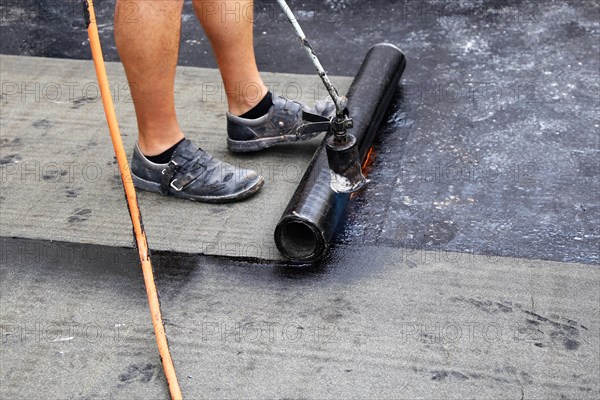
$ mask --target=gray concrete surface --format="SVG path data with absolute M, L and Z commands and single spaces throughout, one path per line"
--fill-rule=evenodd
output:
M 436 252 L 403 252 L 396 249 L 339 246 L 327 264 L 314 270 L 293 269 L 214 258 L 158 254 L 154 259 L 166 325 L 183 392 L 188 399 L 215 398 L 365 398 L 446 399 L 452 398 L 597 399 L 600 394 L 599 270 L 586 265 Z M 145 399 L 166 397 L 166 387 L 155 346 L 140 270 L 133 252 L 96 246 L 2 239 L 1 281 L 2 361 L 1 398 L 110 398 Z
M 132 247 L 133 239 L 121 182 L 99 96 L 92 62 L 2 55 L 0 59 L 4 92 L 1 112 L 2 150 L 0 156 L 0 212 L 2 216 L 0 235 L 29 238 Z M 177 79 L 177 102 L 182 128 L 188 137 L 216 156 L 233 164 L 257 170 L 267 181 L 259 194 L 248 201 L 221 205 L 204 204 L 167 198 L 158 194 L 139 192 L 139 200 L 151 249 L 276 260 L 281 258 L 273 239 L 274 229 L 320 141 L 320 137 L 297 145 L 279 147 L 252 155 L 234 156 L 226 149 L 225 98 L 220 90 L 221 80 L 218 70 L 186 67 L 180 67 Z M 121 63 L 108 63 L 107 67 L 125 147 L 131 154 L 137 135 L 133 106 Z M 313 103 L 320 94 L 314 88 L 319 78 L 310 75 L 267 73 L 264 78 L 272 87 L 279 87 L 300 100 Z M 332 77 L 343 93 L 352 81 L 346 77 Z M 181 220 L 183 214 L 186 224 L 172 222 Z

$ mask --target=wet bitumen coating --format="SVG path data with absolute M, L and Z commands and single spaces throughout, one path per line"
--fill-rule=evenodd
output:
M 402 86 L 375 147 L 368 188 L 354 197 L 325 262 L 305 269 L 214 257 L 156 254 L 155 268 L 171 341 L 186 390 L 215 397 L 361 397 L 509 397 L 598 398 L 597 319 L 598 270 L 595 265 L 540 263 L 536 259 L 588 264 L 599 264 L 599 218 L 600 7 L 597 1 L 382 1 L 375 3 L 352 1 L 289 1 L 328 73 L 353 76 L 369 46 L 384 40 L 395 44 L 405 52 L 408 62 Z M 27 393 L 27 374 L 79 397 L 87 395 L 162 397 L 165 389 L 147 315 L 142 279 L 134 251 L 84 246 L 86 256 L 72 256 L 81 249 L 72 244 L 3 239 L 2 284 L 3 322 L 12 330 L 26 322 L 99 322 L 109 327 L 127 320 L 139 328 L 123 342 L 89 344 L 80 332 L 76 345 L 66 349 L 45 345 L 3 344 L 3 359 L 24 360 L 18 367 L 2 366 L 2 377 L 15 383 L 15 393 Z M 0 53 L 90 59 L 89 46 L 82 23 L 79 2 L 2 1 Z M 275 321 L 280 325 L 309 319 L 308 315 L 362 331 L 348 339 L 355 345 L 333 350 L 315 340 L 303 342 L 311 358 L 300 352 L 300 366 L 293 365 L 296 356 L 259 341 L 243 349 L 218 340 L 203 345 L 197 325 L 209 321 L 211 329 L 236 322 Z M 256 2 L 255 40 L 259 67 L 268 72 L 313 73 L 313 68 L 275 4 Z M 501 322 L 520 338 L 499 342 L 436 340 L 435 322 L 459 321 L 463 328 Z M 210 48 L 186 1 L 179 65 L 216 67 Z M 476 263 L 477 277 L 462 275 L 474 263 L 461 262 L 428 270 L 432 258 L 418 249 L 488 255 L 490 263 Z M 112 36 L 112 1 L 96 1 L 101 37 L 106 60 L 118 60 Z M 428 330 L 416 342 L 398 342 L 399 329 L 414 328 L 413 322 L 426 321 Z M 430 278 L 427 290 L 411 290 L 411 284 L 421 272 L 420 284 Z M 43 248 L 60 255 L 31 260 Z M 419 262 L 393 256 L 395 250 L 416 256 Z M 403 363 L 383 362 L 384 356 L 405 357 Z M 379 289 L 379 285 L 401 285 L 399 291 Z M 553 318 L 539 310 L 556 308 Z M 547 275 L 551 269 L 564 271 L 565 275 Z M 541 302 L 537 295 L 545 286 L 548 290 Z M 374 321 L 367 317 L 374 311 L 381 319 Z M 455 319 L 456 308 L 468 314 Z M 235 297 L 239 289 L 246 304 Z M 7 300 L 14 307 L 6 314 Z
M 409 59 L 401 90 L 378 142 L 369 188 L 359 195 L 334 243 L 434 249 L 589 263 L 599 263 L 599 180 L 600 40 L 600 7 L 596 1 L 547 2 L 517 1 L 453 1 L 443 2 L 389 1 L 384 2 L 326 1 L 289 2 L 326 69 L 333 74 L 354 75 L 369 46 L 385 41 L 398 45 Z M 1 53 L 89 59 L 90 55 L 79 2 L 36 1 L 12 2 L 2 2 Z M 255 3 L 255 46 L 260 70 L 276 72 L 313 73 L 313 68 L 275 1 Z M 185 1 L 179 65 L 216 67 L 210 46 L 194 16 L 191 2 Z M 113 1 L 97 1 L 96 8 L 105 59 L 118 60 L 113 37 Z

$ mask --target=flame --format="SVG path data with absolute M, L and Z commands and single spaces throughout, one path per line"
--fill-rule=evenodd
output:
M 370 147 L 361 167 L 362 167 L 363 173 L 366 177 L 370 171 L 375 158 L 377 153 L 374 148 L 374 146 Z
M 366 177 L 369 173 L 371 169 L 377 153 L 373 147 L 374 146 L 370 147 L 364 160 L 361 166 L 363 175 Z M 358 194 L 360 192 L 355 192 L 350 194 L 350 199 L 354 199 Z

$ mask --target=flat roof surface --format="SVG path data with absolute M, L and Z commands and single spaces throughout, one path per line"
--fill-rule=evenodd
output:
M 289 1 L 327 70 L 337 76 L 353 76 L 369 47 L 384 40 L 402 47 L 409 61 L 401 85 L 375 146 L 369 186 L 353 200 L 324 261 L 310 268 L 292 268 L 280 261 L 253 261 L 232 253 L 223 257 L 155 250 L 153 260 L 169 339 L 184 394 L 188 398 L 591 398 L 600 398 L 600 274 L 599 135 L 600 125 L 600 8 L 595 0 L 573 2 L 493 1 L 293 1 Z M 0 233 L 0 398 L 165 398 L 167 391 L 153 334 L 137 255 L 131 248 L 75 243 L 82 231 L 60 225 L 84 227 L 98 216 L 122 225 L 109 236 L 101 223 L 96 225 L 101 240 L 130 240 L 126 209 L 116 177 L 105 180 L 107 201 L 78 196 L 91 189 L 87 181 L 53 196 L 56 186 L 41 178 L 18 189 L 17 203 L 2 183 Z M 0 68 L 2 84 L 0 170 L 5 176 L 27 156 L 68 161 L 75 153 L 99 160 L 111 170 L 112 152 L 99 105 L 79 98 L 60 104 L 23 102 L 20 118 L 7 118 L 11 105 L 6 88 L 15 81 L 64 84 L 71 67 L 90 74 L 82 79 L 94 82 L 93 71 L 84 68 L 90 58 L 79 2 L 10 1 L 0 5 Z M 255 43 L 260 69 L 277 74 L 313 74 L 313 69 L 274 2 L 256 2 Z M 191 128 L 198 113 L 187 78 L 216 73 L 214 60 L 190 5 L 185 1 L 180 58 L 179 101 L 190 105 L 179 113 Z M 171 227 L 160 223 L 158 214 L 205 207 L 142 193 L 139 201 L 149 228 L 149 244 L 167 242 Z M 106 59 L 119 61 L 112 37 L 113 0 L 96 4 Z M 21 232 L 38 213 L 53 240 L 29 239 Z M 224 157 L 223 137 L 193 133 L 200 143 Z M 215 104 L 211 125 L 222 130 L 224 104 Z M 130 108 L 117 107 L 129 133 L 134 127 Z M 62 122 L 50 126 L 42 120 L 46 111 L 61 112 Z M 25 126 L 26 121 L 39 121 L 17 138 L 4 127 Z M 275 184 L 263 188 L 264 205 L 276 201 Z M 211 224 L 236 210 L 215 206 Z M 205 253 L 189 234 L 175 244 L 188 243 L 194 252 Z M 40 147 L 44 135 L 59 134 L 63 141 Z M 6 54 L 21 61 L 19 72 L 8 69 Z M 311 143 L 286 156 L 309 157 Z M 261 229 L 250 233 L 267 237 L 263 220 L 252 220 Z M 29 77 L 8 80 L 7 71 Z M 53 72 L 40 67 L 45 62 L 55 63 Z M 244 236 L 252 229 L 237 229 Z

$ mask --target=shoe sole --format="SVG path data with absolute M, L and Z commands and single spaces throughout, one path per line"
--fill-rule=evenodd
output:
M 324 132 L 316 132 L 303 135 L 299 137 L 295 135 L 285 135 L 273 137 L 241 141 L 237 141 L 229 138 L 227 138 L 227 142 L 228 150 L 233 153 L 239 153 L 256 152 L 279 144 L 292 143 L 302 141 L 306 141 L 314 138 Z
M 208 203 L 225 203 L 243 200 L 253 195 L 260 190 L 264 183 L 264 178 L 259 176 L 256 182 L 251 187 L 246 189 L 242 192 L 230 195 L 220 196 L 196 196 L 188 194 L 184 192 L 171 191 L 169 195 L 175 197 L 193 201 Z M 137 189 L 161 194 L 161 184 L 143 179 L 138 177 L 132 173 L 132 178 L 134 185 Z

